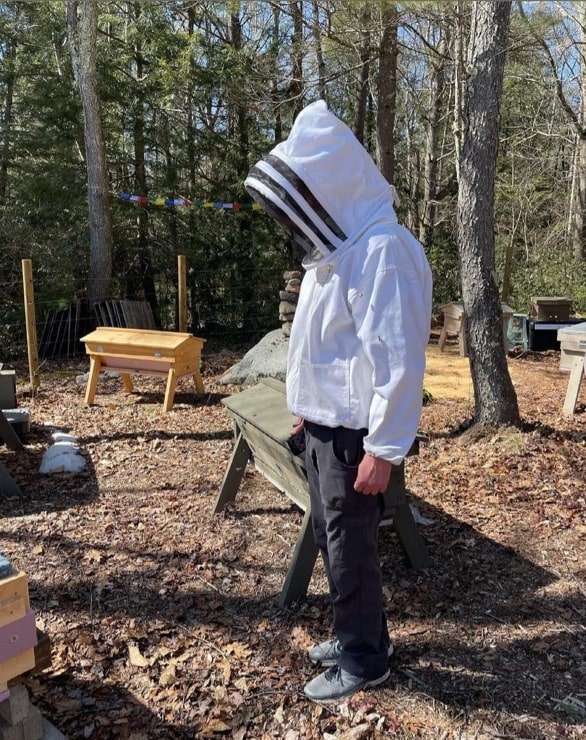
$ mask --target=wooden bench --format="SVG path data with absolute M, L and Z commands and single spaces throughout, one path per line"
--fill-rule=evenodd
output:
M 266 378 L 254 386 L 223 400 L 231 416 L 235 427 L 235 446 L 214 506 L 214 513 L 222 511 L 228 503 L 235 500 L 246 466 L 250 462 L 278 489 L 284 493 L 305 513 L 285 581 L 279 599 L 281 605 L 296 601 L 306 595 L 318 552 L 312 533 L 308 487 L 303 455 L 294 455 L 287 443 L 295 419 L 287 409 L 284 382 Z M 424 543 L 419 533 L 408 502 L 405 485 L 404 464 L 393 466 L 390 484 L 385 494 L 385 521 L 392 517 L 396 532 L 412 566 L 423 567 L 428 563 L 429 557 Z M 418 439 L 411 448 L 410 454 L 418 454 Z
M 567 389 L 563 407 L 563 414 L 571 417 L 574 413 L 579 394 L 582 379 L 586 371 L 586 321 L 570 327 L 566 327 L 558 330 L 557 336 L 561 349 L 560 367 L 570 371 Z
M 125 389 L 129 393 L 134 390 L 131 374 L 146 374 L 166 377 L 167 381 L 163 407 L 165 411 L 169 411 L 173 405 L 177 380 L 182 377 L 189 376 L 193 377 L 197 393 L 205 392 L 199 369 L 201 353 L 204 340 L 187 333 L 108 327 L 100 327 L 80 339 L 86 344 L 86 352 L 90 357 L 90 369 L 84 402 L 89 405 L 93 403 L 97 387 L 100 371 L 107 369 L 120 372 Z

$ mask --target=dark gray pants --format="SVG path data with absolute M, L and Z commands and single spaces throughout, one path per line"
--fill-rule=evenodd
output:
M 382 495 L 365 495 L 354 490 L 357 468 L 364 453 L 362 443 L 367 430 L 353 430 L 342 427 L 331 428 L 305 421 L 306 443 L 306 464 L 311 502 L 312 522 L 315 540 L 323 558 L 329 583 L 332 604 L 334 632 L 342 647 L 340 666 L 354 675 L 371 679 L 381 676 L 387 670 L 389 638 L 383 606 L 382 581 L 378 551 L 378 529 L 383 507 Z

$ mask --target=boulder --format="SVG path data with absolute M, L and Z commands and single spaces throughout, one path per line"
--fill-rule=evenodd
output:
M 273 377 L 284 381 L 286 373 L 288 345 L 288 338 L 280 328 L 270 332 L 245 354 L 243 358 L 220 377 L 218 383 L 226 385 L 230 384 L 247 385 L 256 383 L 260 377 Z

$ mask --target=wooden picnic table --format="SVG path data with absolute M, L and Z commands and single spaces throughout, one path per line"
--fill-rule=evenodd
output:
M 306 595 L 318 552 L 313 536 L 307 479 L 303 455 L 294 455 L 287 443 L 295 419 L 286 407 L 285 384 L 281 381 L 265 377 L 256 385 L 222 400 L 234 422 L 235 444 L 214 508 L 214 513 L 222 511 L 227 504 L 235 500 L 246 466 L 250 462 L 278 489 L 285 494 L 303 511 L 304 515 L 290 564 L 279 599 L 281 605 L 295 601 Z M 427 564 L 429 556 L 414 519 L 407 497 L 403 464 L 393 467 L 389 487 L 384 495 L 385 505 L 384 520 L 392 519 L 396 532 L 412 566 L 421 567 Z M 409 454 L 417 454 L 419 441 L 415 440 Z
M 120 371 L 125 390 L 130 393 L 134 390 L 131 374 L 142 374 L 162 376 L 167 378 L 163 409 L 168 412 L 172 407 L 177 380 L 182 377 L 189 376 L 193 378 L 197 392 L 204 393 L 205 391 L 199 368 L 202 347 L 205 340 L 186 333 L 152 330 L 105 327 L 100 327 L 80 339 L 86 344 L 86 352 L 90 357 L 90 369 L 84 402 L 89 405 L 93 403 L 101 369 Z

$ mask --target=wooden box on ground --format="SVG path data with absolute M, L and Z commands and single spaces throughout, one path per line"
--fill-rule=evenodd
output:
M 467 356 L 465 316 L 464 308 L 462 303 L 450 303 L 440 307 L 443 317 L 443 324 L 438 344 L 440 350 L 442 352 L 449 333 L 454 334 L 458 336 L 459 342 L 459 352 L 461 356 Z M 506 350 L 508 343 L 507 337 L 509 320 L 513 317 L 513 309 L 505 303 L 501 303 L 502 313 L 502 324 L 503 342 Z
M 204 340 L 187 333 L 107 327 L 100 327 L 81 339 L 86 345 L 86 351 L 90 358 L 90 369 L 85 398 L 87 404 L 93 403 L 101 370 L 114 370 L 120 372 L 126 391 L 131 393 L 134 389 L 130 374 L 143 374 L 167 377 L 167 382 L 163 409 L 168 412 L 172 407 L 177 380 L 182 377 L 189 376 L 193 377 L 197 393 L 204 393 L 204 388 L 199 369 L 202 348 Z
M 586 366 L 586 322 L 571 325 L 559 329 L 557 334 L 561 349 L 560 369 L 570 372 L 563 410 L 564 415 L 572 415 L 574 412 Z
M 287 443 L 295 419 L 287 409 L 284 383 L 275 379 L 265 378 L 256 385 L 223 400 L 234 422 L 236 437 L 235 446 L 214 507 L 214 513 L 221 511 L 235 498 L 247 464 L 251 462 L 274 486 L 288 496 L 305 514 L 280 596 L 280 604 L 289 603 L 305 596 L 317 557 L 317 548 L 313 538 L 307 480 L 303 455 L 294 454 Z M 403 464 L 393 467 L 389 488 L 385 493 L 385 520 L 391 517 L 398 536 L 412 565 L 416 567 L 424 566 L 428 561 L 428 554 L 415 522 L 407 499 Z M 416 440 L 410 454 L 417 454 L 419 444 Z

